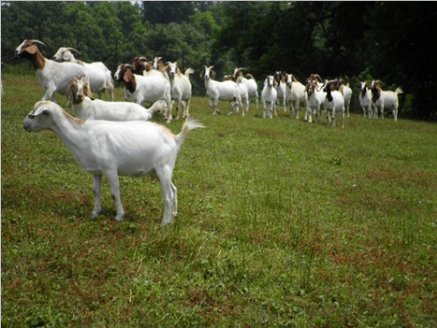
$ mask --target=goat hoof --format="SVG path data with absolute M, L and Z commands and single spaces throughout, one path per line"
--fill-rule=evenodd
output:
M 123 219 L 125 215 L 124 212 L 123 214 L 117 215 L 115 218 L 115 220 L 119 222 L 123 221 Z
M 93 211 L 91 217 L 94 218 L 95 218 L 101 214 L 101 210 L 97 210 L 99 211 Z

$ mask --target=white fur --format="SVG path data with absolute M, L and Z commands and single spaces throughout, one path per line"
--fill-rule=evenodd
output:
M 237 83 L 242 106 L 242 116 L 245 116 L 245 112 L 248 112 L 249 110 L 249 94 L 247 86 L 248 85 L 243 83 L 239 81 Z M 235 106 L 237 111 L 238 113 L 238 106 Z
M 367 118 L 372 118 L 372 114 L 371 97 L 372 97 L 370 89 L 367 86 L 366 82 L 360 82 L 360 86 L 359 101 L 361 107 L 363 111 L 363 114 L 364 118 L 369 117 Z
M 275 88 L 277 92 L 277 103 L 278 105 L 282 103 L 284 112 L 286 112 L 286 82 L 282 72 L 280 71 L 276 71 L 273 76 L 274 76 L 275 82 Z
M 326 93 L 327 91 L 326 97 L 324 101 L 324 107 L 326 111 L 327 115 L 329 115 L 330 110 L 332 114 L 332 127 L 335 127 L 336 125 L 337 114 L 340 114 L 342 119 L 342 127 L 344 127 L 345 105 L 345 101 L 343 96 L 340 91 L 335 90 L 331 92 L 330 88 L 329 83 L 325 88 Z M 330 100 L 330 96 L 332 96 L 332 99 Z
M 274 86 L 274 77 L 270 74 L 265 80 L 263 89 L 261 93 L 261 97 L 263 105 L 263 118 L 267 118 L 265 117 L 272 118 L 273 111 L 276 117 L 277 115 L 276 110 L 277 92 Z
M 237 83 L 241 83 L 245 86 L 247 90 L 248 96 L 250 98 L 255 98 L 256 108 L 257 110 L 258 108 L 258 103 L 259 105 L 258 96 L 259 98 L 258 90 L 258 86 L 254 77 L 250 74 L 246 74 L 246 77 L 243 76 L 242 73 L 243 68 L 235 68 L 234 71 L 234 77 L 237 81 Z M 247 111 L 249 111 L 250 101 L 250 99 L 248 99 Z M 238 75 L 241 74 L 241 79 L 242 80 L 238 81 Z
M 102 209 L 101 198 L 101 183 L 102 175 L 106 176 L 109 181 L 112 195 L 115 201 L 117 213 L 115 219 L 121 222 L 125 214 L 120 197 L 119 175 L 124 176 L 137 177 L 147 175 L 153 175 L 157 177 L 161 184 L 164 206 L 162 225 L 169 224 L 177 213 L 177 190 L 171 180 L 177 156 L 183 142 L 189 131 L 204 126 L 193 120 L 186 120 L 180 133 L 176 135 L 166 128 L 155 123 L 140 121 L 121 122 L 99 121 L 84 121 L 72 117 L 56 104 L 49 101 L 41 101 L 36 103 L 33 109 L 24 120 L 23 125 L 24 129 L 29 132 L 35 132 L 46 129 L 52 130 L 70 150 L 82 168 L 93 175 L 94 181 L 95 205 L 92 213 L 93 217 L 98 216 Z
M 305 86 L 301 83 L 297 81 L 293 81 L 293 74 L 286 74 L 286 90 L 285 97 L 286 101 L 290 106 L 290 114 L 292 118 L 299 119 L 299 109 L 300 103 L 304 103 L 305 113 L 305 118 L 307 121 L 307 94 L 305 91 Z
M 183 112 L 183 118 L 189 117 L 189 109 L 191 100 L 192 92 L 192 86 L 189 78 L 190 74 L 194 74 L 194 70 L 190 68 L 187 69 L 183 75 L 178 67 L 176 62 L 168 62 L 167 65 L 167 73 L 170 79 L 171 87 L 171 96 L 173 100 L 177 101 L 177 112 L 176 119 L 178 119 L 180 110 L 182 105 L 184 107 Z
M 349 111 L 350 107 L 350 103 L 352 95 L 352 90 L 349 86 L 349 84 L 345 85 L 342 85 L 339 90 L 342 95 L 343 95 L 344 99 L 345 112 L 348 118 L 350 116 L 350 112 Z
M 321 85 L 319 81 L 308 80 L 306 87 L 307 97 L 308 98 L 307 113 L 308 122 L 312 124 L 312 113 L 315 113 L 317 117 L 317 120 L 320 124 L 321 120 L 321 107 L 324 103 L 325 98 L 327 93 L 323 91 L 323 85 Z

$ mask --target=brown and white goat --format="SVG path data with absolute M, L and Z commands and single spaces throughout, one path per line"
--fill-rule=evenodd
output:
M 305 88 L 307 95 L 308 102 L 307 103 L 307 114 L 308 122 L 312 124 L 312 113 L 314 112 L 317 117 L 317 122 L 321 123 L 321 108 L 324 104 L 324 101 L 326 97 L 326 92 L 322 90 L 324 85 L 322 82 L 322 78 L 317 74 L 311 74 L 307 79 L 306 88 Z M 327 114 L 328 123 L 330 121 L 328 113 Z
M 59 93 L 65 95 L 69 83 L 75 78 L 80 78 L 84 76 L 87 81 L 89 81 L 89 77 L 88 72 L 84 66 L 73 62 L 61 62 L 61 63 L 45 58 L 36 45 L 39 44 L 45 45 L 44 43 L 38 40 L 34 40 L 26 39 L 16 48 L 15 53 L 17 57 L 26 59 L 31 62 L 40 83 L 45 91 L 44 97 L 41 100 L 50 100 L 57 102 L 55 93 Z
M 120 102 L 96 100 L 92 98 L 92 93 L 86 80 L 82 78 L 78 79 L 75 78 L 70 84 L 67 91 L 68 97 L 73 101 L 73 110 L 76 117 L 85 120 L 96 120 L 119 121 L 134 121 L 136 120 L 149 121 L 152 117 L 155 108 L 146 109 L 138 104 L 130 102 Z
M 158 75 L 147 75 L 145 76 L 133 74 L 132 70 L 130 65 L 120 64 L 113 78 L 118 82 L 123 82 L 126 88 L 132 96 L 135 103 L 143 106 L 147 103 L 150 104 L 163 99 L 167 105 L 167 111 L 163 114 L 167 119 L 167 124 L 172 120 L 171 107 L 172 109 L 170 82 L 162 74 Z
M 397 121 L 399 103 L 398 98 L 399 94 L 403 93 L 402 89 L 399 87 L 394 91 L 386 91 L 382 90 L 380 86 L 381 82 L 373 80 L 370 87 L 372 94 L 372 106 L 374 110 L 374 118 L 378 118 L 379 113 L 381 113 L 381 118 L 384 119 L 384 108 L 391 108 L 392 110 L 394 121 Z

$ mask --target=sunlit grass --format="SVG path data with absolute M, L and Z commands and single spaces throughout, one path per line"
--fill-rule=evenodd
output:
M 91 176 L 81 169 L 67 149 L 52 132 L 29 134 L 22 129 L 22 120 L 44 94 L 35 77 L 3 75 L 2 118 L 2 324 L 6 327 L 51 326 L 136 327 L 340 327 L 432 327 L 437 325 L 435 310 L 437 224 L 436 125 L 403 120 L 368 120 L 355 113 L 347 119 L 344 129 L 292 120 L 283 112 L 275 119 L 262 119 L 262 110 L 251 105 L 250 114 L 243 118 L 239 115 L 227 116 L 227 104 L 219 104 L 223 115 L 213 116 L 206 98 L 194 98 L 190 112 L 206 125 L 206 129 L 192 131 L 183 146 L 174 173 L 174 183 L 178 187 L 179 213 L 174 225 L 160 228 L 163 207 L 159 183 L 149 178 L 121 180 L 122 200 L 127 214 L 124 222 L 114 222 L 115 210 L 106 179 L 103 185 L 103 215 L 91 220 L 93 201 Z M 175 134 L 181 129 L 182 120 L 167 125 Z M 116 99 L 123 100 L 123 91 L 117 88 Z M 153 120 L 166 124 L 158 114 Z

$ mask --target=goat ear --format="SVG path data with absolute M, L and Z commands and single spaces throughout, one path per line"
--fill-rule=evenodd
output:
M 129 83 L 132 79 L 132 72 L 130 70 L 126 70 L 123 76 L 123 80 L 125 83 Z
M 35 109 L 30 113 L 27 115 L 31 118 L 34 118 L 41 115 L 48 115 L 49 113 L 49 111 L 48 110 L 43 108 L 43 109 L 38 108 L 36 109 Z
M 84 91 L 85 95 L 90 98 L 93 99 L 93 95 L 91 90 L 88 84 L 88 82 L 85 86 Z
M 66 52 L 65 51 L 62 55 L 62 59 L 65 61 L 69 60 L 71 58 L 68 57 Z
M 37 53 L 38 49 L 36 45 L 32 45 L 28 47 L 24 50 L 27 52 L 32 55 L 36 53 Z
M 74 99 L 74 94 L 72 88 L 73 90 L 73 82 L 69 84 L 66 91 L 66 97 L 69 102 L 72 99 Z

